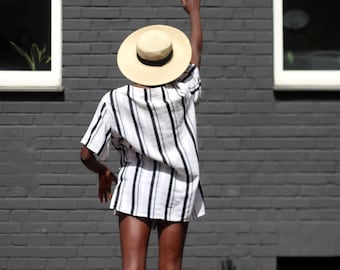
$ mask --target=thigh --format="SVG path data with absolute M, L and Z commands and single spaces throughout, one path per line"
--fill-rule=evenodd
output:
M 159 269 L 168 269 L 174 270 L 181 269 L 182 258 L 185 240 L 187 232 L 188 223 L 184 223 L 180 222 L 176 223 L 172 222 L 159 221 L 157 224 L 159 241 Z
M 147 219 L 139 218 L 127 215 L 119 214 L 119 221 L 120 237 L 123 266 L 123 270 L 143 270 L 145 269 L 148 244 L 151 228 L 151 221 Z

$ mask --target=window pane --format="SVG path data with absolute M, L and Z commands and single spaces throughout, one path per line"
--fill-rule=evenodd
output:
M 284 57 L 284 69 L 289 70 L 340 70 L 340 32 L 339 28 L 340 22 L 340 0 L 329 0 L 325 2 L 317 0 L 283 0 Z
M 0 0 L 0 70 L 51 70 L 51 0 Z
M 336 270 L 340 269 L 340 257 L 278 257 L 277 260 L 277 270 Z

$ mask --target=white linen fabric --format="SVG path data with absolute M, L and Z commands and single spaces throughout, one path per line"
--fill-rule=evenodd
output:
M 144 88 L 128 85 L 115 89 L 105 94 L 101 100 L 81 143 L 96 154 L 102 160 L 108 156 L 111 143 L 120 152 L 121 156 L 121 167 L 117 176 L 118 180 L 109 206 L 116 211 L 135 216 L 178 222 L 186 222 L 205 214 L 204 199 L 200 183 L 195 108 L 201 94 L 201 81 L 198 68 L 194 65 L 190 65 L 178 80 L 170 84 L 149 88 Z

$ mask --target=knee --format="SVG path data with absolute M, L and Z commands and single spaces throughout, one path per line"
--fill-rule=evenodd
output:
M 180 270 L 181 268 L 182 260 L 182 256 L 179 254 L 170 254 L 172 253 L 160 256 L 159 261 L 159 270 Z
M 142 260 L 138 260 L 131 259 L 123 261 L 123 265 L 122 269 L 125 270 L 145 270 L 146 268 L 145 262 Z

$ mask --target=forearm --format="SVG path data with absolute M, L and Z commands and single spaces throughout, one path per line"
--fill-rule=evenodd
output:
M 190 38 L 192 50 L 192 54 L 191 63 L 196 65 L 198 66 L 200 65 L 202 46 L 203 48 L 203 37 L 201 24 L 200 13 L 200 0 L 182 0 L 182 4 L 185 10 L 189 15 L 190 16 L 191 32 L 191 36 Z
M 83 146 L 80 153 L 80 158 L 83 163 L 87 168 L 93 172 L 98 174 L 99 177 L 98 196 L 101 202 L 105 201 L 106 203 L 112 197 L 111 188 L 112 183 L 113 181 L 117 184 L 117 180 L 113 173 L 103 164 L 97 160 L 93 153 L 87 147 Z
M 203 37 L 201 24 L 200 15 L 200 10 L 198 9 L 190 12 L 191 32 L 191 36 L 192 56 L 191 62 L 195 65 L 200 66 L 201 59 L 201 55 L 203 44 Z
M 80 155 L 81 160 L 84 165 L 90 170 L 95 173 L 100 174 L 104 174 L 108 169 L 107 167 L 96 159 L 93 153 L 89 151 L 86 147 L 82 147 Z

